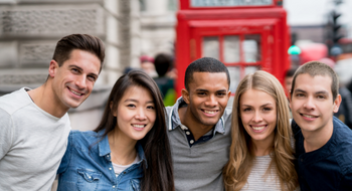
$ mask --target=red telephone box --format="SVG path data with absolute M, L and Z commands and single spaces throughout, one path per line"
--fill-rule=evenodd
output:
M 229 69 L 231 80 L 230 90 L 234 93 L 240 80 L 247 74 L 259 70 L 263 70 L 269 72 L 278 78 L 282 82 L 284 77 L 284 73 L 290 66 L 287 51 L 289 47 L 289 37 L 286 19 L 286 12 L 282 6 L 282 0 L 180 0 L 180 9 L 177 13 L 177 18 L 178 22 L 176 28 L 176 66 L 179 75 L 177 80 L 176 91 L 180 97 L 182 88 L 184 88 L 184 77 L 187 66 L 193 61 L 202 57 L 213 57 L 223 62 Z

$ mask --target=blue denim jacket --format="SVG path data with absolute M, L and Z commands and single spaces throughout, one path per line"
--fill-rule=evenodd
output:
M 117 178 L 111 161 L 110 153 L 111 153 L 107 136 L 106 136 L 101 140 L 102 131 L 97 133 L 92 131 L 83 132 L 77 131 L 71 131 L 68 142 L 68 146 L 57 173 L 59 176 L 59 180 L 58 191 L 91 191 L 100 190 L 98 191 L 106 190 L 113 191 L 117 190 L 132 191 L 140 191 L 140 180 L 143 175 L 142 163 L 146 161 L 142 146 L 137 143 L 136 147 L 139 156 L 141 160 L 137 163 L 124 170 Z

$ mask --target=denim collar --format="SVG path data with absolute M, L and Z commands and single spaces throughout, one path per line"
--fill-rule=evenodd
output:
M 168 130 L 171 131 L 179 127 L 183 130 L 187 130 L 187 127 L 183 125 L 182 124 L 178 113 L 178 109 L 183 106 L 187 104 L 181 96 L 172 107 L 170 114 L 169 112 L 168 120 L 169 124 L 168 125 Z M 225 132 L 224 125 L 224 121 L 222 116 L 219 121 L 216 124 L 213 133 L 214 136 L 217 132 L 218 133 L 224 134 Z
M 99 156 L 102 157 L 103 157 L 111 153 L 110 147 L 109 144 L 108 137 L 106 134 L 105 136 L 101 141 L 100 140 L 98 144 L 99 150 Z M 136 145 L 137 152 L 139 157 L 142 160 L 140 161 L 145 161 L 146 166 L 147 164 L 147 162 L 145 156 L 144 151 L 141 144 L 140 145 L 139 140 Z M 98 137 L 101 138 L 101 137 L 104 133 L 104 130 L 102 130 L 98 132 Z

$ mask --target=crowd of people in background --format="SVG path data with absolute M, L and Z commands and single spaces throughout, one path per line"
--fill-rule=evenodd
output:
M 264 71 L 257 71 L 244 77 L 239 83 L 236 90 L 233 105 L 227 106 L 230 95 L 230 74 L 226 66 L 216 58 L 204 57 L 196 60 L 189 64 L 185 72 L 184 87 L 179 98 L 175 97 L 173 86 L 176 72 L 173 68 L 173 58 L 166 54 L 158 54 L 155 58 L 141 57 L 141 66 L 145 71 L 130 68 L 117 80 L 112 89 L 99 125 L 92 131 L 81 132 L 71 130 L 67 112 L 69 108 L 76 108 L 88 97 L 101 70 L 104 59 L 104 46 L 99 38 L 82 34 L 73 34 L 62 38 L 57 44 L 53 57 L 49 65 L 49 72 L 47 82 L 35 89 L 24 88 L 0 97 L 0 190 L 50 190 L 56 175 L 58 179 L 58 190 L 96 190 L 173 191 L 200 190 L 204 191 L 273 190 L 301 191 L 312 190 L 352 190 L 352 132 L 348 126 L 349 108 L 338 113 L 343 106 L 343 96 L 349 95 L 342 92 L 337 75 L 331 67 L 319 60 L 306 63 L 293 70 L 289 70 L 285 78 L 285 90 L 273 75 Z M 169 97 L 175 101 L 168 102 Z M 153 71 L 154 67 L 158 77 Z

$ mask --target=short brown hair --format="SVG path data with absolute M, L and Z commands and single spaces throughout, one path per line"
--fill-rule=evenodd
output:
M 105 48 L 103 42 L 97 37 L 86 34 L 73 34 L 66 36 L 61 39 L 57 42 L 53 57 L 53 61 L 54 59 L 58 64 L 60 68 L 64 62 L 70 58 L 70 55 L 73 50 L 77 49 L 87 51 L 95 55 L 100 59 L 101 65 L 100 70 L 101 70 L 105 55 Z
M 329 66 L 328 65 L 318 61 L 313 61 L 306 63 L 298 68 L 293 77 L 291 92 L 291 98 L 294 90 L 295 84 L 295 83 L 297 76 L 301 74 L 308 74 L 312 77 L 314 77 L 318 75 L 325 76 L 329 76 L 332 80 L 331 86 L 331 90 L 333 97 L 333 101 L 335 100 L 338 94 L 339 83 L 337 75 L 333 69 Z

